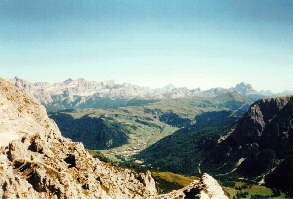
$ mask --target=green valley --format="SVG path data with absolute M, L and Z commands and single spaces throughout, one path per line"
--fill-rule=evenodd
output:
M 87 109 L 65 110 L 57 112 L 51 112 L 49 115 L 58 125 L 61 130 L 63 135 L 77 141 L 83 142 L 87 148 L 94 150 L 99 150 L 114 159 L 124 161 L 134 160 L 135 155 L 164 138 L 171 135 L 180 129 L 186 127 L 198 126 L 210 124 L 216 126 L 215 122 L 229 124 L 234 121 L 248 108 L 250 101 L 235 92 L 215 97 L 197 97 L 176 99 L 164 100 L 147 105 L 136 106 L 138 105 L 124 107 L 104 109 Z

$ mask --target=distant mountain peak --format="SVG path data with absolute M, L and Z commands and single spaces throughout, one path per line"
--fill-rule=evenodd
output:
M 257 94 L 257 91 L 254 89 L 253 88 L 251 84 L 243 82 L 239 82 L 241 83 L 236 84 L 236 86 L 230 89 L 237 92 L 238 92 L 242 95 L 244 96 L 253 94 Z
M 234 88 L 237 89 L 253 89 L 252 85 L 248 83 L 244 82 L 239 82 L 241 83 L 236 84 Z
M 64 83 L 70 83 L 74 80 L 71 78 L 69 78 L 65 80 Z
M 250 84 L 246 82 L 239 82 L 241 83 L 237 83 L 236 86 L 236 87 L 239 86 L 252 87 L 251 84 Z

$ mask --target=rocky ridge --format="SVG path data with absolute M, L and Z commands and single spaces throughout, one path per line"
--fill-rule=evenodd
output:
M 53 121 L 48 118 L 44 107 L 28 96 L 22 91 L 14 87 L 4 80 L 0 79 L 0 108 L 1 114 L 0 123 L 6 128 L 2 128 L 0 133 L 3 138 L 8 137 L 6 141 L 1 143 L 0 150 L 0 197 L 4 199 L 15 198 L 83 198 L 119 199 L 132 198 L 138 199 L 141 198 L 188 198 L 192 197 L 207 198 L 227 198 L 218 183 L 211 177 L 205 174 L 200 182 L 195 182 L 189 186 L 181 190 L 162 196 L 158 195 L 155 185 L 155 182 L 151 176 L 150 172 L 142 173 L 138 173 L 128 169 L 116 167 L 100 161 L 94 158 L 86 151 L 81 143 L 76 143 L 61 136 L 60 131 Z
M 279 97 L 275 98 L 268 98 L 259 100 L 252 104 L 248 112 L 238 121 L 236 126 L 229 133 L 218 140 L 218 144 L 215 148 L 214 152 L 207 157 L 212 157 L 208 162 L 212 159 L 217 163 L 223 166 L 228 166 L 229 164 L 231 170 L 236 172 L 241 175 L 247 177 L 259 179 L 260 183 L 266 183 L 272 186 L 281 188 L 287 190 L 292 190 L 293 186 L 292 181 L 293 177 L 291 172 L 292 158 L 293 123 L 293 97 Z

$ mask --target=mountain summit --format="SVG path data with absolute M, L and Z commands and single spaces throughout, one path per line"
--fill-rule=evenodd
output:
M 247 83 L 242 82 L 238 84 L 233 88 L 230 89 L 239 93 L 244 96 L 250 95 L 253 94 L 257 94 L 257 91 L 253 89 L 252 85 Z

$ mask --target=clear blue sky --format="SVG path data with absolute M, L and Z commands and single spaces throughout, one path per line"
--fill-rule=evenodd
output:
M 208 88 L 218 86 L 229 87 L 240 81 L 248 82 L 258 89 L 270 89 L 276 91 L 292 88 L 292 1 L 288 0 L 45 0 L 1 0 L 0 8 L 0 76 L 6 78 L 18 76 L 31 81 L 47 81 L 51 82 L 64 80 L 69 77 L 76 78 L 82 77 L 91 80 L 106 80 L 111 79 L 121 82 L 128 82 L 153 87 L 160 87 L 169 83 L 180 86 Z

